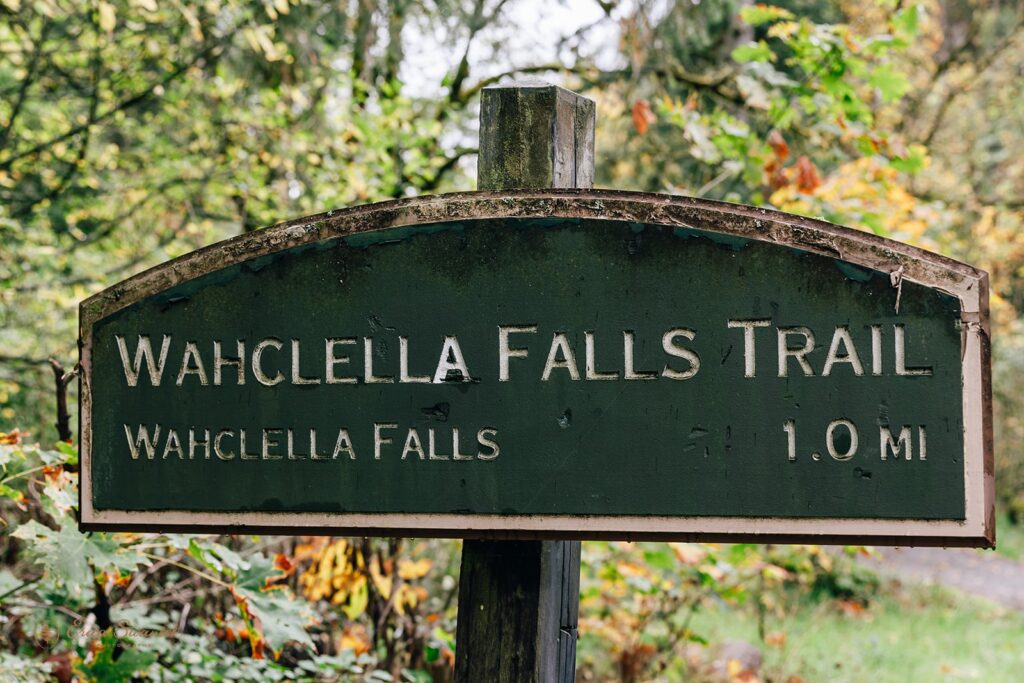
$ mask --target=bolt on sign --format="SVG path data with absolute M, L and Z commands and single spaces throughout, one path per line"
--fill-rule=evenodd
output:
M 216 244 L 145 272 L 82 302 L 82 525 L 92 529 L 249 530 L 507 538 L 736 539 L 991 545 L 993 538 L 987 275 L 967 265 L 865 233 L 776 212 L 694 199 L 608 191 L 547 190 L 469 193 L 382 203 L 305 218 Z

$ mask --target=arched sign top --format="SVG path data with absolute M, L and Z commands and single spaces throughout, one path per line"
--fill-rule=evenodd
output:
M 615 191 L 527 190 L 464 193 L 380 203 L 307 217 L 227 240 L 139 274 L 81 303 L 82 524 L 96 529 L 246 530 L 473 537 L 855 541 L 989 545 L 993 540 L 987 274 L 968 265 L 873 235 L 775 211 L 689 198 Z
M 687 228 L 792 247 L 891 274 L 945 291 L 959 298 L 966 318 L 985 318 L 987 335 L 988 275 L 984 271 L 942 255 L 868 233 L 824 221 L 763 208 L 682 196 L 612 190 L 545 189 L 467 192 L 425 196 L 350 207 L 299 218 L 213 244 L 147 270 L 82 301 L 82 323 L 91 322 L 139 300 L 186 281 L 227 267 L 296 247 L 370 231 L 458 221 L 524 218 L 574 218 L 619 221 Z

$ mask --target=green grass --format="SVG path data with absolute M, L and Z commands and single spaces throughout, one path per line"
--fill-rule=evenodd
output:
M 769 616 L 765 632 L 786 634 L 783 645 L 770 646 L 760 643 L 753 609 L 716 606 L 706 608 L 693 619 L 692 628 L 713 643 L 733 637 L 759 646 L 765 655 L 762 680 L 783 682 L 793 675 L 807 682 L 866 683 L 975 680 L 989 682 L 1015 682 L 1024 680 L 1024 615 L 1000 608 L 991 603 L 955 594 L 939 588 L 906 587 L 889 584 L 871 606 L 859 614 L 845 613 L 837 602 L 803 602 L 783 620 Z
M 1018 560 L 1024 559 L 1024 526 L 1013 524 L 1005 512 L 999 511 L 996 517 L 996 552 L 1011 559 Z

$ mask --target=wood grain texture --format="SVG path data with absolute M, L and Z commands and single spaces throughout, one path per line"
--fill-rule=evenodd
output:
M 526 681 L 570 683 L 574 682 L 579 596 L 579 567 L 581 548 L 580 541 L 468 541 L 464 544 L 460 585 L 456 681 Z M 497 190 L 517 188 L 591 188 L 593 183 L 596 103 L 556 86 L 495 88 L 487 89 L 482 95 L 478 190 Z

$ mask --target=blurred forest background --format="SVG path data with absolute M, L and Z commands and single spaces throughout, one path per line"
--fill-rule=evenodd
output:
M 220 239 L 302 215 L 385 199 L 474 188 L 479 90 L 510 78 L 541 77 L 586 94 L 598 102 L 597 186 L 682 194 L 780 208 L 906 241 L 979 266 L 991 273 L 999 528 L 1012 552 L 1024 521 L 1024 9 L 1020 0 L 777 0 L 770 6 L 739 0 L 345 0 L 309 3 L 292 0 L 0 0 L 0 675 L 15 680 L 451 680 L 459 543 L 372 539 L 80 534 L 76 526 L 77 440 L 59 441 L 56 385 L 67 386 L 74 418 L 78 300 L 134 273 Z M 579 680 L 930 680 L 965 677 L 1011 681 L 1021 664 L 1022 618 L 944 591 L 895 585 L 853 561 L 858 550 L 743 545 L 587 543 L 584 548 Z

